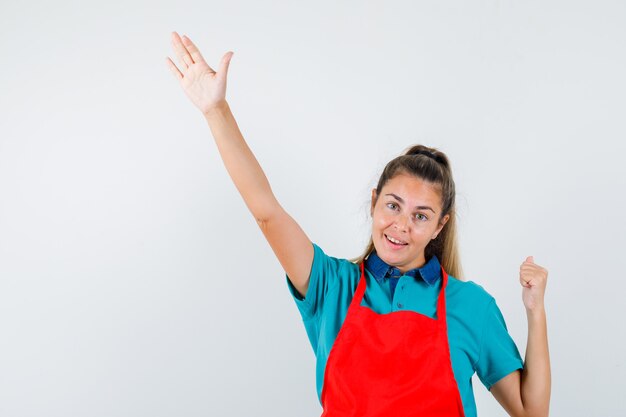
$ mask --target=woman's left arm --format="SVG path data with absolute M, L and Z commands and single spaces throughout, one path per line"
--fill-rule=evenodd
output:
M 544 305 L 544 296 L 547 280 L 548 270 L 534 263 L 533 257 L 529 256 L 520 268 L 520 282 L 522 286 L 522 296 L 528 319 L 528 338 L 523 371 L 514 372 L 501 379 L 491 387 L 491 393 L 511 417 L 541 417 L 548 416 L 551 385 L 551 376 L 548 346 L 546 316 Z

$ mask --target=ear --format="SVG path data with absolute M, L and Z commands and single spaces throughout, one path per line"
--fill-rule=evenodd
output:
M 372 189 L 371 206 L 370 215 L 373 216 L 374 209 L 376 201 L 376 188 L 374 188 Z

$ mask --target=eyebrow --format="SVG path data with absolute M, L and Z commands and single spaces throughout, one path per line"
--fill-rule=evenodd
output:
M 404 203 L 404 200 L 400 197 L 395 194 L 391 193 L 385 194 L 387 196 L 391 196 L 393 197 L 401 203 L 405 204 Z M 427 206 L 417 206 L 414 208 L 419 209 L 426 209 L 430 210 L 434 213 L 436 214 L 436 213 L 431 207 Z

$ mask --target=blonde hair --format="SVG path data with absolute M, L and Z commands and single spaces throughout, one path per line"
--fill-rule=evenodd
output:
M 445 154 L 437 149 L 421 145 L 415 145 L 405 150 L 403 154 L 391 160 L 385 167 L 379 179 L 376 190 L 377 199 L 385 184 L 397 175 L 403 173 L 409 174 L 435 185 L 440 191 L 442 203 L 442 211 L 439 221 L 447 214 L 451 215 L 440 233 L 425 247 L 425 259 L 429 260 L 435 254 L 446 272 L 457 279 L 462 279 L 462 271 L 458 245 L 455 201 L 456 191 L 449 160 Z M 361 256 L 350 260 L 355 263 L 359 263 L 364 261 L 374 249 L 373 241 L 370 235 L 369 242 Z

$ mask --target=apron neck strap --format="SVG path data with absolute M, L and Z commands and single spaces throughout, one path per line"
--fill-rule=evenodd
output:
M 442 280 L 441 289 L 438 296 L 437 309 L 437 318 L 444 326 L 446 321 L 446 310 L 445 293 L 446 287 L 447 289 L 448 275 L 444 269 L 442 264 L 441 266 Z

